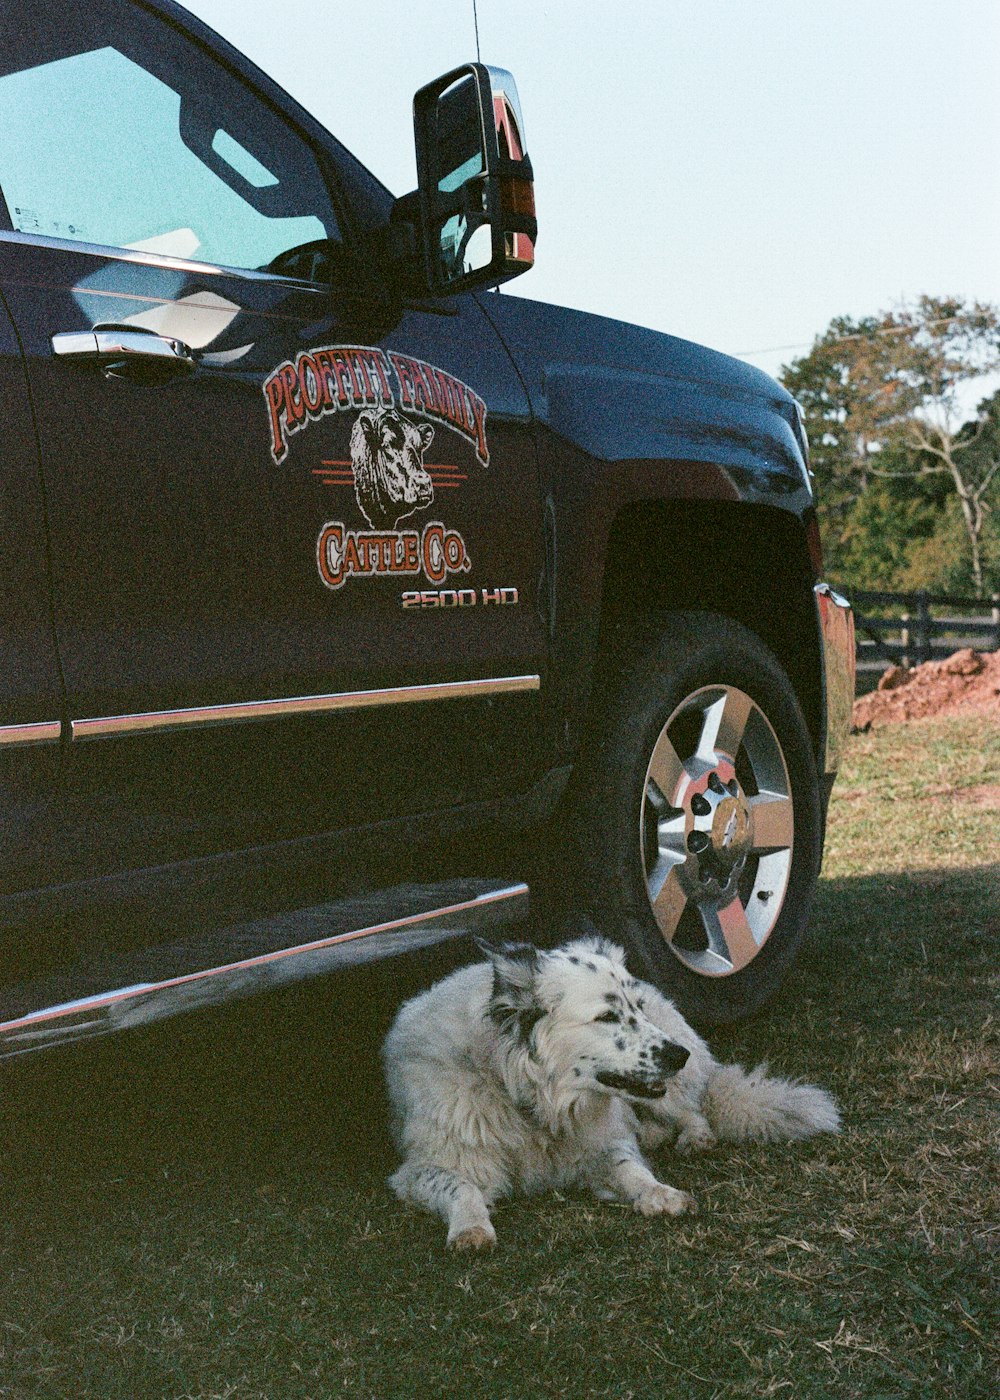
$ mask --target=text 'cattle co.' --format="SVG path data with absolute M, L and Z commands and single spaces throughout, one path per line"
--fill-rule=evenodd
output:
M 285 361 L 270 373 L 261 386 L 268 408 L 273 461 L 280 463 L 287 454 L 289 436 L 327 415 L 353 409 L 396 406 L 408 413 L 438 421 L 456 431 L 472 444 L 483 467 L 489 463 L 486 429 L 486 404 L 476 392 L 451 374 L 413 357 L 375 347 L 351 346 L 327 346 L 299 353 L 294 361 Z

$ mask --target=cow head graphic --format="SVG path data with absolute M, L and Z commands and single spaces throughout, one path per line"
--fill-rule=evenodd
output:
M 378 529 L 392 529 L 402 519 L 430 505 L 434 499 L 433 483 L 423 464 L 423 455 L 433 439 L 435 429 L 426 423 L 412 423 L 391 407 L 360 412 L 351 432 L 351 455 L 356 497 L 360 510 L 371 527 Z

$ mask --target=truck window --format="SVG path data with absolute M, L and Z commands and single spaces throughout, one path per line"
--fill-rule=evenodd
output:
M 0 24 L 0 182 L 15 232 L 145 251 L 243 269 L 262 269 L 274 264 L 299 267 L 287 257 L 296 247 L 339 239 L 337 222 L 323 176 L 308 145 L 263 101 L 191 41 L 127 0 L 99 0 L 84 7 L 30 0 L 17 6 L 17 21 Z

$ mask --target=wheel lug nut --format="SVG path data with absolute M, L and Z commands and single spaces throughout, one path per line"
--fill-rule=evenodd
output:
M 698 855 L 707 849 L 710 843 L 709 837 L 704 832 L 692 832 L 688 838 L 687 842 L 688 850 L 692 853 Z
M 735 778 L 733 778 L 725 785 L 728 792 L 734 797 L 738 795 L 739 787 Z
M 695 816 L 707 816 L 711 811 L 711 805 L 702 794 L 698 793 L 691 798 L 691 810 Z
M 709 777 L 708 782 L 708 786 L 715 793 L 720 794 L 724 791 L 723 786 L 719 778 L 717 773 L 713 772 Z

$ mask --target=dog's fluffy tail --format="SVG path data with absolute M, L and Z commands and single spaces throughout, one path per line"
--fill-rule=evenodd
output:
M 748 1072 L 738 1065 L 716 1064 L 703 1094 L 702 1109 L 718 1139 L 736 1142 L 773 1142 L 806 1138 L 820 1132 L 838 1132 L 840 1125 L 840 1114 L 832 1096 L 818 1087 L 768 1075 L 765 1063 Z

